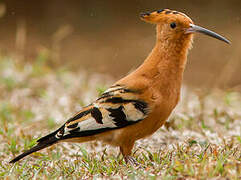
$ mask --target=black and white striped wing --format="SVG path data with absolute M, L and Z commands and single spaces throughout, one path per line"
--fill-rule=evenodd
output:
M 145 102 L 137 98 L 139 92 L 133 90 L 127 89 L 121 86 L 117 85 L 109 89 L 99 98 L 92 104 L 85 108 L 80 112 L 76 115 L 67 121 L 66 124 L 56 131 L 55 137 L 59 139 L 65 139 L 77 137 L 81 137 L 94 135 L 103 132 L 110 130 L 122 128 L 136 123 L 144 119 L 148 114 L 148 104 Z

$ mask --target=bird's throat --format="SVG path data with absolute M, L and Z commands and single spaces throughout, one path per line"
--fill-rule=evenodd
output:
M 191 44 L 191 36 L 190 39 L 186 39 L 177 44 L 174 43 L 166 44 L 160 41 L 157 41 L 155 46 L 152 51 L 141 66 L 136 70 L 140 73 L 145 73 L 145 77 L 149 78 L 153 82 L 153 86 L 156 88 L 163 90 L 174 89 L 180 89 L 181 87 L 182 79 L 184 70 L 186 65 L 188 50 Z

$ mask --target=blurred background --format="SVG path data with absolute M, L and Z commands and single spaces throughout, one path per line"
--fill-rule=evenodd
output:
M 124 0 L 119 1 L 107 0 L 93 0 L 89 1 L 79 0 L 72 0 L 68 1 L 60 0 L 43 1 L 14 0 L 1 1 L 0 2 L 0 56 L 11 56 L 15 57 L 16 63 L 24 64 L 34 62 L 40 54 L 45 54 L 48 60 L 47 61 L 48 66 L 54 68 L 64 67 L 72 71 L 86 70 L 89 72 L 96 72 L 110 75 L 115 79 L 122 77 L 142 63 L 155 44 L 155 26 L 142 22 L 138 17 L 140 12 L 151 11 L 166 8 L 174 9 L 185 13 L 192 18 L 195 23 L 219 33 L 231 40 L 232 44 L 228 45 L 220 41 L 199 34 L 195 36 L 193 48 L 189 53 L 188 62 L 184 78 L 187 85 L 197 87 L 214 87 L 239 90 L 241 89 L 241 4 L 241 0 L 208 0 L 196 1 L 184 0 L 180 1 L 172 0 L 134 0 L 130 1 Z
M 68 179 L 72 177 L 97 178 L 113 176 L 123 178 L 133 177 L 137 179 L 150 178 L 154 179 L 156 174 L 163 179 L 183 178 L 202 179 L 240 179 L 241 111 L 241 0 L 110 0 L 0 0 L 0 179 L 32 179 L 36 177 L 40 179 Z M 24 150 L 33 146 L 38 138 L 56 129 L 83 107 L 92 102 L 114 82 L 133 70 L 141 64 L 153 48 L 155 41 L 155 26 L 144 22 L 139 19 L 139 13 L 157 10 L 167 8 L 183 12 L 192 18 L 194 23 L 214 31 L 224 36 L 231 41 L 231 45 L 200 34 L 195 35 L 193 47 L 189 54 L 184 79 L 181 101 L 173 114 L 162 128 L 154 135 L 144 140 L 138 141 L 135 148 L 135 155 L 141 164 L 145 161 L 143 172 L 131 167 L 125 168 L 116 153 L 118 149 L 108 148 L 101 143 L 65 144 L 51 148 L 27 158 L 25 162 L 13 166 L 9 164 L 9 160 Z

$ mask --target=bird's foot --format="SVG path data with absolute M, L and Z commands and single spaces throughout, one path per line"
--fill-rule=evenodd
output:
M 128 155 L 124 157 L 124 159 L 127 165 L 129 162 L 129 164 L 134 165 L 139 165 L 139 164 L 134 157 L 133 157 L 129 155 Z
M 131 166 L 135 166 L 137 169 L 142 168 L 144 168 L 141 164 L 137 162 L 137 161 L 133 156 L 127 155 L 128 156 L 124 156 L 124 161 L 125 159 L 126 164 L 130 164 Z

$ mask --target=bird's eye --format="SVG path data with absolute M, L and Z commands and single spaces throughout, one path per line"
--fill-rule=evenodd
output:
M 176 26 L 176 23 L 174 22 L 173 21 L 170 25 L 170 26 L 173 30 Z

